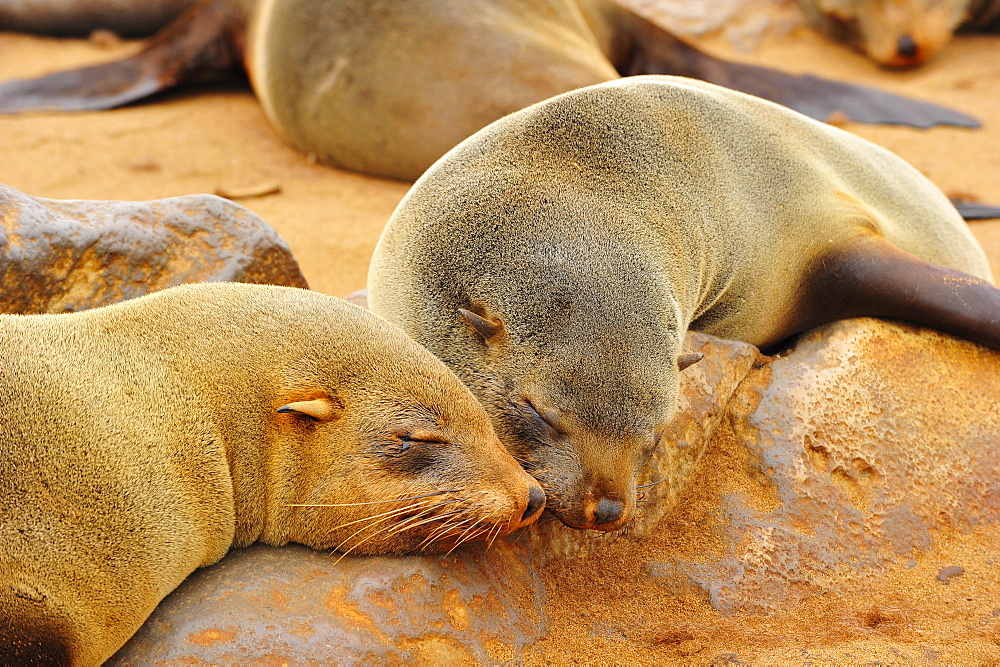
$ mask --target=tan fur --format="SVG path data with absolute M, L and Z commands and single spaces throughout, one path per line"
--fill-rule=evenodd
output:
M 231 547 L 261 541 L 278 546 L 291 540 L 317 548 L 368 553 L 394 553 L 451 547 L 459 536 L 505 533 L 538 516 L 523 517 L 533 482 L 504 451 L 481 407 L 448 369 L 394 327 L 351 304 L 304 290 L 219 283 L 183 286 L 105 308 L 66 315 L 0 316 L 0 448 L 4 459 L 0 485 L 0 663 L 34 660 L 97 665 L 125 642 L 160 600 L 195 569 L 216 562 Z M 344 507 L 293 507 L 289 505 L 374 502 L 437 493 L 417 503 L 421 508 L 444 501 L 435 514 L 461 510 L 450 536 L 443 534 L 444 516 L 407 531 L 404 517 L 370 523 L 364 519 L 410 504 L 405 502 Z M 290 403 L 318 417 L 276 411 Z M 413 456 L 424 457 L 430 466 L 415 465 Z
M 789 321 L 833 295 L 809 296 L 810 281 L 833 251 L 875 234 L 924 259 L 988 279 L 986 258 L 945 196 L 904 161 L 871 143 L 760 99 L 689 78 L 634 77 L 568 93 L 501 119 L 452 150 L 418 180 L 392 216 L 376 248 L 367 282 L 372 310 L 395 323 L 445 361 L 487 406 L 502 441 L 547 488 L 549 506 L 569 526 L 611 529 L 623 526 L 634 508 L 636 477 L 676 406 L 680 344 L 688 327 L 765 346 L 798 331 Z M 594 516 L 602 499 L 624 504 L 622 517 L 603 526 Z M 461 308 L 479 315 L 489 326 L 470 326 Z
M 901 67 L 923 64 L 929 60 L 949 42 L 957 30 L 964 25 L 977 29 L 990 29 L 1000 23 L 1000 2 L 990 0 L 799 0 L 809 19 L 826 33 L 853 46 L 884 66 Z M 901 40 L 912 38 L 913 47 L 900 49 Z
M 358 171 L 412 180 L 452 146 L 499 117 L 567 90 L 619 77 L 596 43 L 573 0 L 388 0 L 344 1 L 316 0 L 261 0 L 255 9 L 248 33 L 248 68 L 256 92 L 272 125 L 292 144 L 328 163 Z M 301 16 L 311 16 L 311 37 L 303 35 Z

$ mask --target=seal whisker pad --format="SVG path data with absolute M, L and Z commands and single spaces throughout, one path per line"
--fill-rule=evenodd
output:
M 177 287 L 102 308 L 61 315 L 0 315 L 0 447 L 6 460 L 0 476 L 0 650 L 0 664 L 98 664 L 110 657 L 142 624 L 162 598 L 195 569 L 218 561 L 229 549 L 262 541 L 276 546 L 291 542 L 354 553 L 445 552 L 459 541 L 449 528 L 458 516 L 475 518 L 493 533 L 509 532 L 538 518 L 529 510 L 541 489 L 502 446 L 483 407 L 445 365 L 388 322 L 344 301 L 306 290 L 245 284 L 207 283 Z M 424 456 L 436 465 L 397 465 Z M 21 593 L 29 583 L 45 594 L 26 597 Z M 35 419 L 39 404 L 46 408 L 46 419 Z
M 378 243 L 368 271 L 368 301 L 373 311 L 392 321 L 450 366 L 484 404 L 505 447 L 545 488 L 548 508 L 568 527 L 615 531 L 628 525 L 649 488 L 635 486 L 651 451 L 677 446 L 661 436 L 675 414 L 681 374 L 695 372 L 702 354 L 681 352 L 685 331 L 691 329 L 768 348 L 806 329 L 838 318 L 864 315 L 908 319 L 1000 348 L 1000 301 L 984 255 L 949 200 L 911 165 L 868 141 L 765 100 L 697 80 L 665 76 L 636 76 L 568 92 L 504 117 L 455 147 L 420 178 L 395 210 Z

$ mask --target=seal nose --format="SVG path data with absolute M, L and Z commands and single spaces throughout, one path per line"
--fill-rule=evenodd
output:
M 910 34 L 905 34 L 900 37 L 897 43 L 897 53 L 901 58 L 908 59 L 914 58 L 918 52 L 918 46 Z
M 620 501 L 604 498 L 597 505 L 594 511 L 594 523 L 598 527 L 618 521 L 622 516 L 624 510 L 624 506 Z
M 522 516 L 522 521 L 528 521 L 540 512 L 544 506 L 546 498 L 544 492 L 540 486 L 534 485 L 529 488 L 529 497 L 527 506 Z

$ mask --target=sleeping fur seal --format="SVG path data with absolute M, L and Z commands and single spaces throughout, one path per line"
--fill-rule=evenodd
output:
M 450 151 L 418 180 L 393 213 L 374 252 L 368 279 L 368 304 L 447 363 L 484 403 L 503 443 L 546 488 L 549 508 L 569 526 L 605 530 L 622 528 L 634 512 L 637 475 L 675 409 L 680 368 L 695 360 L 680 354 L 684 332 L 691 329 L 768 348 L 803 330 L 835 319 L 866 315 L 912 320 L 1000 348 L 1000 291 L 991 286 L 987 259 L 946 197 L 905 161 L 858 137 L 758 98 L 688 78 L 647 76 L 624 79 L 564 94 L 497 121 Z
M 800 0 L 803 10 L 812 23 L 828 35 L 852 46 L 883 66 L 892 67 L 907 67 L 924 64 L 946 45 L 958 30 L 995 31 L 1000 28 L 1000 0 Z
M 218 561 L 229 549 L 260 541 L 275 545 L 291 542 L 355 553 L 391 553 L 447 549 L 467 540 L 496 536 L 532 522 L 543 505 L 544 493 L 503 449 L 480 405 L 446 367 L 394 327 L 347 302 L 304 290 L 226 283 L 186 285 L 103 308 L 63 315 L 0 315 L 0 448 L 4 459 L 0 481 L 0 664 L 98 664 L 114 653 L 145 620 L 159 601 L 195 569 Z
M 923 127 L 941 123 L 976 128 L 976 119 L 941 107 L 862 87 L 720 60 L 698 50 L 611 0 L 203 0 L 150 40 L 143 51 L 122 61 L 0 85 L 0 111 L 11 112 L 44 108 L 71 110 L 105 109 L 133 102 L 192 78 L 244 66 L 271 125 L 287 142 L 331 165 L 376 175 L 412 181 L 450 147 L 497 118 L 563 92 L 632 74 L 679 74 L 704 79 L 772 99 L 823 120 L 835 115 L 860 122 L 905 124 Z

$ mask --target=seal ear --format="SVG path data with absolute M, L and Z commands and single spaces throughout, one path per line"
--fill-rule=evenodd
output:
M 677 357 L 677 363 L 679 371 L 681 371 L 703 359 L 705 355 L 702 353 L 688 353 L 686 354 L 682 354 Z
M 326 422 L 332 420 L 335 415 L 335 407 L 333 402 L 329 397 L 324 397 L 311 400 L 294 402 L 282 406 L 277 409 L 277 413 L 302 415 L 308 417 L 317 422 Z
M 473 327 L 480 336 L 488 343 L 496 342 L 496 340 L 503 330 L 503 324 L 499 319 L 493 320 L 489 320 L 473 312 L 460 307 L 458 310 L 460 315 L 467 323 Z

